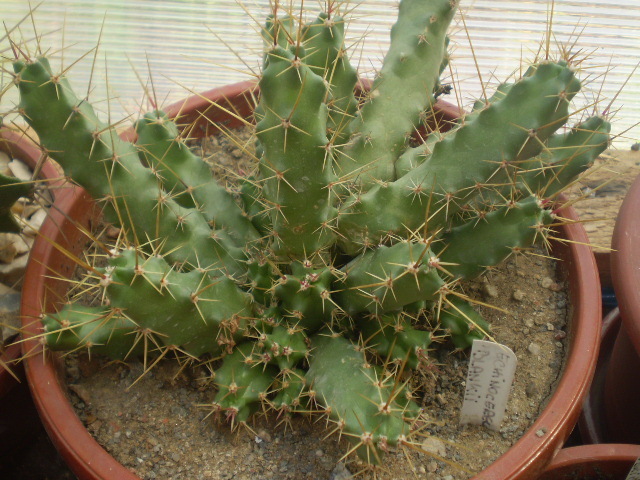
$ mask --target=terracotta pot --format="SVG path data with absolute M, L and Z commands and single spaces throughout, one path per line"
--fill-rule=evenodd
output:
M 640 455 L 640 446 L 625 444 L 600 444 L 596 445 L 586 445 L 562 449 L 538 480 L 626 480 L 631 468 Z
M 587 444 L 593 444 L 606 443 L 610 440 L 604 415 L 604 403 L 605 381 L 607 370 L 613 350 L 616 338 L 620 329 L 621 321 L 619 309 L 616 308 L 605 316 L 602 322 L 602 333 L 597 365 L 592 384 L 584 403 L 578 424 L 582 443 Z
M 587 392 L 595 368 L 600 331 L 600 288 L 595 260 L 588 246 L 586 233 L 580 224 L 575 223 L 560 228 L 560 236 L 571 241 L 565 245 L 557 244 L 554 253 L 565 260 L 560 263 L 563 274 L 570 279 L 570 295 L 573 311 L 569 334 L 570 343 L 569 356 L 563 375 L 554 394 L 540 417 L 524 436 L 506 453 L 476 478 L 486 480 L 535 479 L 563 444 L 576 423 L 583 399 Z M 42 352 L 42 346 L 33 336 L 42 331 L 38 317 L 43 308 L 50 310 L 61 301 L 68 284 L 46 275 L 52 270 L 58 275 L 71 275 L 71 268 L 65 256 L 45 241 L 38 238 L 27 273 L 28 296 L 24 296 L 22 306 L 26 336 L 25 349 L 34 349 L 42 353 L 27 360 L 26 369 L 32 392 L 43 421 L 54 443 L 74 471 L 82 479 L 137 479 L 97 444 L 76 416 L 65 394 L 66 387 L 57 356 L 48 351 Z M 252 94 L 245 89 L 256 87 L 251 83 L 241 83 L 205 93 L 169 107 L 171 115 L 178 115 L 181 123 L 198 120 L 189 135 L 196 137 L 214 133 L 219 130 L 210 121 L 222 122 L 223 128 L 231 128 L 243 124 L 239 117 L 250 112 Z M 90 222 L 90 203 L 81 190 L 77 189 L 58 203 L 59 211 L 42 228 L 42 238 L 47 237 L 76 252 L 83 248 L 85 241 L 74 226 L 74 222 Z M 559 211 L 562 217 L 576 219 L 575 211 L 570 208 Z M 454 121 L 454 117 L 445 112 L 439 121 Z M 212 106 L 211 99 L 223 104 L 224 108 Z M 127 132 L 128 139 L 133 137 L 132 132 Z M 238 113 L 231 116 L 226 110 Z
M 613 441 L 640 444 L 640 383 L 637 376 L 640 371 L 640 214 L 640 176 L 631 187 L 619 211 L 612 239 L 611 269 L 613 284 L 622 320 L 622 326 L 617 338 L 607 372 L 605 387 L 605 410 L 609 432 Z

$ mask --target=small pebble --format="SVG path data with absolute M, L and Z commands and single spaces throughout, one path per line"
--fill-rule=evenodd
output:
M 541 287 L 549 289 L 555 283 L 554 280 L 549 277 L 544 277 L 541 281 Z
M 18 235 L 10 233 L 0 233 L 0 262 L 7 264 L 11 263 L 15 259 L 18 254 L 17 243 L 20 239 Z
M 435 437 L 428 437 L 421 443 L 421 448 L 427 452 L 443 457 L 446 455 L 446 447 L 444 443 L 439 439 Z
M 537 394 L 538 390 L 536 386 L 533 382 L 530 382 L 526 385 L 525 389 L 525 393 L 529 399 L 533 397 Z
M 559 330 L 559 332 L 558 330 L 554 336 L 555 341 L 556 340 L 561 340 L 567 337 L 565 336 L 567 335 L 565 331 Z
M 11 173 L 9 169 L 8 168 L 8 164 L 10 163 L 11 159 L 5 152 L 0 151 L 0 173 L 6 175 L 10 175 Z
M 527 349 L 531 354 L 536 355 L 536 356 L 540 354 L 541 348 L 538 344 L 531 342 L 527 348 Z
M 13 159 L 8 165 L 9 170 L 10 170 L 12 175 L 24 181 L 30 181 L 32 176 L 31 169 L 23 162 L 19 160 Z
M 523 291 L 519 290 L 515 290 L 512 295 L 513 299 L 520 302 L 524 300 L 526 295 L 525 294 Z
M 486 296 L 494 298 L 498 296 L 499 293 L 497 287 L 488 283 L 484 285 L 484 292 Z
M 338 463 L 331 473 L 330 480 L 348 480 L 353 478 L 351 473 L 342 462 Z

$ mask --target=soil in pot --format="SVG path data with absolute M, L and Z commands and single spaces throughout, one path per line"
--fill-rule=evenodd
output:
M 119 461 L 143 478 L 205 479 L 302 478 L 345 478 L 362 470 L 362 465 L 341 459 L 348 448 L 346 442 L 339 444 L 335 438 L 323 439 L 329 433 L 324 421 L 315 422 L 299 416 L 285 423 L 273 416 L 259 416 L 245 429 L 232 433 L 226 424 L 217 426 L 213 418 L 206 418 L 208 410 L 197 406 L 212 402 L 213 392 L 206 367 L 184 368 L 174 361 L 161 362 L 156 368 L 139 379 L 144 369 L 141 363 L 117 364 L 84 355 L 66 357 L 66 371 L 70 394 L 78 415 L 98 441 Z M 415 376 L 424 407 L 431 413 L 432 423 L 425 428 L 422 448 L 434 454 L 397 451 L 389 455 L 378 478 L 410 478 L 415 474 L 446 480 L 468 478 L 491 463 L 512 445 L 534 421 L 548 399 L 561 372 L 565 355 L 568 306 L 563 280 L 557 276 L 555 263 L 538 250 L 535 255 L 515 257 L 467 287 L 467 294 L 509 312 L 485 308 L 483 313 L 493 326 L 494 339 L 512 348 L 520 360 L 505 420 L 499 433 L 472 426 L 458 427 L 458 418 L 464 392 L 467 362 L 466 353 L 451 353 L 452 346 L 438 345 L 432 353 L 434 361 L 429 370 Z M 241 145 L 252 145 L 248 137 L 234 143 L 223 137 L 212 137 L 203 144 L 207 155 L 217 167 L 219 176 L 243 169 Z

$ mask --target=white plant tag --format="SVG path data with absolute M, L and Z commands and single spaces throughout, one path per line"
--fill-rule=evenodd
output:
M 629 472 L 629 473 L 626 478 L 626 480 L 640 480 L 640 457 L 634 464 Z
M 472 424 L 481 425 L 491 430 L 498 431 L 504 416 L 508 398 L 516 369 L 517 359 L 515 353 L 506 346 L 492 342 L 480 340 L 474 340 L 471 352 L 466 382 L 466 387 L 460 420 L 460 424 Z

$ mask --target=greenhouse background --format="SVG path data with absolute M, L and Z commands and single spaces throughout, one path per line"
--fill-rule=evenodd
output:
M 207 0 L 48 0 L 30 5 L 22 0 L 1 0 L 0 15 L 8 29 L 35 8 L 33 16 L 42 48 L 51 50 L 58 65 L 68 65 L 81 58 L 73 67 L 71 79 L 76 88 L 87 90 L 91 78 L 91 96 L 101 111 L 115 121 L 151 107 L 144 101 L 142 82 L 146 82 L 150 71 L 158 101 L 165 105 L 197 92 L 251 78 L 251 72 L 257 72 L 262 48 L 258 25 L 269 9 L 269 1 Z M 580 0 L 556 0 L 553 7 L 553 43 L 572 45 L 579 36 L 572 53 L 587 57 L 580 77 L 592 86 L 580 102 L 589 111 L 603 111 L 612 101 L 611 110 L 616 112 L 614 134 L 619 135 L 615 145 L 623 149 L 640 140 L 640 70 L 632 73 L 640 60 L 640 5 L 633 0 L 595 2 Z M 467 108 L 483 92 L 477 71 L 489 92 L 497 81 L 505 79 L 534 56 L 547 29 L 551 1 L 476 0 L 462 2 L 463 17 L 458 14 L 452 36 L 452 69 L 445 81 L 451 81 L 451 73 L 456 88 L 448 100 Z M 361 2 L 345 2 L 342 6 L 351 12 L 348 29 L 349 41 L 356 44 L 354 63 L 358 64 L 362 76 L 371 76 L 380 64 L 388 43 L 388 27 L 394 22 L 397 1 L 393 0 L 370 0 Z M 29 17 L 12 35 L 18 38 L 34 38 L 32 22 Z M 83 57 L 101 38 L 92 76 L 93 52 Z M 3 56 L 11 56 L 6 37 L 0 45 Z M 2 99 L 3 107 L 16 101 L 11 93 Z M 318 2 L 305 2 L 308 10 L 313 11 Z M 597 106 L 591 106 L 597 96 Z

